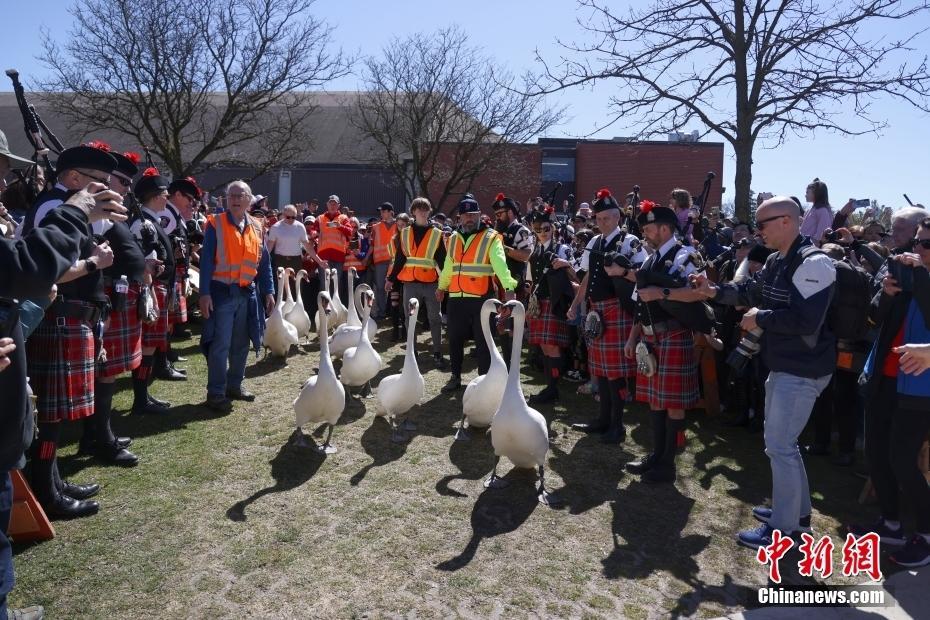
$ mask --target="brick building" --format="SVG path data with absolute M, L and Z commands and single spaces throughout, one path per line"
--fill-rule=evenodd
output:
M 487 212 L 497 192 L 503 192 L 523 205 L 528 198 L 547 195 L 557 183 L 562 183 L 558 202 L 574 194 L 577 202 L 590 201 L 600 187 L 609 187 L 617 197 L 627 194 L 635 183 L 641 186 L 641 198 L 664 202 L 672 189 L 680 186 L 698 195 L 708 171 L 717 173 L 709 204 L 720 205 L 722 190 L 719 180 L 723 178 L 723 144 L 691 141 L 675 134 L 669 141 L 596 140 L 540 138 L 536 143 L 506 145 L 503 156 L 469 185 L 456 187 L 442 207 L 451 212 L 463 192 L 472 191 Z M 350 113 L 359 93 L 307 92 L 306 103 L 316 108 L 308 118 L 307 132 L 312 138 L 294 162 L 250 181 L 254 191 L 269 197 L 269 204 L 280 207 L 289 202 L 303 202 L 315 198 L 324 201 L 329 194 L 337 194 L 361 215 L 375 215 L 378 204 L 386 200 L 404 209 L 412 199 L 391 174 L 378 163 L 378 146 L 350 123 Z M 63 121 L 36 93 L 28 93 L 28 99 L 35 104 L 46 123 L 67 146 L 91 139 L 102 139 L 123 150 L 139 150 L 139 146 L 112 130 L 87 134 Z M 22 129 L 22 121 L 12 93 L 0 93 L 0 129 L 6 133 L 13 152 L 26 154 L 31 150 Z M 197 176 L 202 186 L 218 188 L 234 178 L 252 179 L 254 170 L 221 164 L 224 153 L 217 153 L 211 169 Z M 441 185 L 434 183 L 429 188 L 434 200 L 441 192 Z M 453 145 L 441 150 L 439 158 L 449 158 Z M 238 159 L 248 161 L 248 153 L 240 153 Z

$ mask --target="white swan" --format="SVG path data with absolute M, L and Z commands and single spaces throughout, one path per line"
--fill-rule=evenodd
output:
M 557 502 L 545 489 L 544 467 L 549 447 L 547 424 L 542 414 L 528 406 L 520 386 L 520 372 L 525 316 L 525 310 L 521 302 L 513 300 L 506 303 L 504 308 L 511 308 L 514 322 L 513 343 L 510 368 L 504 393 L 499 407 L 492 420 L 491 439 L 496 458 L 492 473 L 485 483 L 486 487 L 502 488 L 508 484 L 496 474 L 501 456 L 506 456 L 517 468 L 529 468 L 538 467 L 540 480 L 538 498 L 541 503 L 552 506 Z
M 365 386 L 362 394 L 366 396 L 371 394 L 370 381 L 381 369 L 382 361 L 380 356 L 372 346 L 366 330 L 359 329 L 358 341 L 357 345 L 346 350 L 343 355 L 343 362 L 340 379 L 344 385 L 353 386 Z M 367 320 L 370 314 L 374 296 L 369 285 L 363 284 L 358 287 L 362 290 L 362 304 L 363 320 Z
M 326 291 L 331 300 L 331 289 L 330 285 L 331 279 L 330 269 L 323 269 L 320 279 L 320 291 Z M 318 308 L 315 317 L 315 325 L 320 325 L 322 310 Z M 332 320 L 331 321 L 332 315 L 329 316 L 327 322 L 329 329 L 333 329 Z
M 388 376 L 381 380 L 377 388 L 377 396 L 380 407 L 375 415 L 382 416 L 388 416 L 393 430 L 392 439 L 396 443 L 404 441 L 406 437 L 398 428 L 396 421 L 397 416 L 404 414 L 421 401 L 424 395 L 425 385 L 424 379 L 419 370 L 415 354 L 415 330 L 419 306 L 418 299 L 411 298 L 408 303 L 408 328 L 406 348 L 402 373 Z M 404 424 L 404 430 L 415 430 L 416 426 L 408 420 Z
M 334 329 L 346 322 L 347 316 L 347 309 L 343 304 L 339 292 L 339 275 L 335 268 L 330 270 L 332 290 L 331 298 L 332 298 L 332 326 Z
M 466 441 L 470 438 L 465 428 L 466 419 L 469 427 L 482 428 L 489 426 L 495 413 L 499 408 L 507 381 L 508 374 L 507 367 L 493 339 L 490 328 L 490 317 L 492 313 L 497 312 L 502 302 L 496 299 L 488 299 L 483 304 L 480 311 L 481 328 L 491 356 L 488 372 L 473 379 L 467 386 L 462 399 L 463 414 L 455 439 L 459 441 Z
M 360 327 L 362 323 L 360 317 L 358 310 L 360 306 L 360 298 L 354 286 L 355 279 L 358 273 L 354 267 L 350 267 L 348 278 L 348 284 L 349 298 L 347 302 L 354 301 L 354 303 L 349 303 L 347 310 L 347 316 L 345 325 L 352 327 Z M 375 321 L 369 317 L 366 323 L 369 339 L 375 341 L 377 330 L 377 325 Z
M 292 294 L 290 283 L 295 274 L 293 269 L 287 267 L 286 271 L 287 275 L 285 282 L 286 284 L 284 292 L 284 301 L 283 314 L 286 318 L 295 306 L 296 302 Z
M 331 309 L 331 301 L 327 292 L 323 291 L 318 294 L 319 307 L 321 311 L 321 321 L 318 325 L 320 345 L 320 362 L 318 374 L 309 378 L 302 388 L 299 395 L 293 402 L 296 418 L 296 430 L 292 437 L 296 445 L 303 446 L 309 445 L 300 427 L 312 423 L 325 423 L 329 425 L 327 437 L 323 445 L 318 447 L 318 451 L 328 454 L 337 452 L 330 442 L 334 426 L 338 421 L 345 408 L 345 389 L 338 379 L 328 352 L 328 345 L 326 336 L 327 328 L 327 316 Z
M 361 321 L 356 313 L 356 321 L 354 325 L 351 324 L 352 316 L 356 306 L 361 307 L 362 303 L 363 286 L 370 291 L 370 287 L 366 285 L 361 285 L 355 289 L 354 299 L 349 308 L 349 315 L 347 321 L 337 328 L 330 339 L 330 354 L 341 358 L 348 348 L 356 346 L 359 340 L 359 333 L 361 329 Z M 368 335 L 369 341 L 373 341 L 376 331 L 376 327 L 373 320 L 369 318 L 366 324 L 368 327 Z
M 291 347 L 298 344 L 299 340 L 297 329 L 283 317 L 283 288 L 288 285 L 286 279 L 287 275 L 284 269 L 279 268 L 278 273 L 278 291 L 276 305 L 270 316 L 266 320 L 264 339 L 264 345 L 270 350 L 272 354 L 281 357 L 286 357 Z
M 297 330 L 299 338 L 305 338 L 309 341 L 311 334 L 311 324 L 309 316 L 304 307 L 301 294 L 301 282 L 309 276 L 306 271 L 302 269 L 297 273 L 295 288 L 296 286 L 296 297 L 295 304 L 290 311 L 285 310 L 284 316 L 287 321 L 294 325 Z

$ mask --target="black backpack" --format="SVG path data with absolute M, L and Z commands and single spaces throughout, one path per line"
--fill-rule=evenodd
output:
M 832 260 L 836 270 L 836 281 L 825 323 L 839 340 L 859 341 L 866 338 L 869 331 L 868 321 L 872 296 L 872 278 L 865 270 L 855 267 L 844 261 Z M 794 273 L 804 259 L 815 254 L 824 254 L 815 246 L 811 245 L 800 248 L 788 268 L 786 275 L 789 280 L 793 279 Z

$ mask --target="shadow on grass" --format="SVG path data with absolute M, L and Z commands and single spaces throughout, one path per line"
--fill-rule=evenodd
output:
M 492 471 L 495 457 L 491 443 L 490 429 L 469 428 L 468 432 L 470 437 L 469 441 L 452 441 L 449 450 L 449 461 L 458 468 L 461 473 L 446 475 L 436 483 L 436 490 L 439 495 L 464 498 L 469 496 L 453 489 L 448 485 L 454 480 L 462 480 L 477 481 L 481 480 Z
M 556 492 L 571 514 L 581 514 L 617 497 L 617 487 L 624 476 L 623 463 L 632 460 L 632 455 L 622 446 L 613 446 L 602 444 L 600 439 L 603 435 L 585 435 L 574 443 L 570 452 L 565 452 L 556 444 L 551 445 L 549 467 L 561 477 L 564 483 Z M 591 475 L 596 470 L 598 475 Z
M 471 537 L 460 554 L 435 566 L 438 570 L 454 572 L 468 565 L 474 558 L 482 541 L 503 534 L 513 532 L 523 525 L 538 505 L 536 483 L 537 478 L 534 470 L 514 468 L 503 477 L 512 484 L 502 489 L 485 489 L 478 498 L 471 513 Z
M 241 522 L 247 521 L 246 508 L 265 495 L 290 491 L 304 484 L 314 476 L 326 459 L 326 455 L 318 452 L 311 447 L 303 448 L 294 446 L 289 439 L 279 450 L 276 456 L 270 461 L 271 467 L 271 474 L 275 481 L 274 485 L 260 489 L 247 498 L 239 501 L 232 505 L 226 512 L 226 516 L 232 521 Z

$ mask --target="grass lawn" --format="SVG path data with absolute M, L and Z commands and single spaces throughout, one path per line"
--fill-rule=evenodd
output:
M 257 394 L 255 403 L 237 403 L 232 414 L 222 417 L 198 405 L 205 399 L 205 364 L 194 339 L 173 344 L 188 360 L 188 383 L 155 382 L 153 394 L 176 404 L 162 417 L 126 415 L 132 397 L 126 381 L 115 400 L 117 433 L 131 435 L 141 464 L 132 470 L 107 467 L 75 454 L 79 424 L 68 425 L 60 456 L 62 472 L 73 481 L 102 483 L 98 516 L 55 524 L 58 535 L 53 541 L 16 548 L 17 583 L 11 605 L 44 604 L 49 618 L 108 617 L 144 618 L 417 616 L 509 617 L 542 616 L 647 618 L 674 615 L 710 617 L 754 606 L 756 588 L 766 583 L 766 571 L 732 539 L 736 530 L 755 525 L 748 510 L 770 493 L 770 474 L 760 435 L 723 427 L 700 412 L 689 414 L 687 453 L 680 458 L 677 484 L 652 487 L 623 472 L 622 465 L 642 454 L 649 435 L 647 412 L 639 405 L 627 412 L 629 436 L 621 447 L 607 447 L 567 426 L 595 414 L 598 404 L 565 382 L 560 405 L 540 407 L 558 433 L 549 453 L 547 482 L 566 502 L 562 510 L 548 509 L 535 501 L 533 473 L 500 468 L 514 484 L 504 490 L 485 490 L 481 482 L 494 465 L 490 437 L 475 433 L 471 443 L 451 441 L 461 410 L 459 398 L 438 391 L 449 375 L 436 372 L 423 354 L 427 397 L 412 417 L 420 427 L 408 444 L 391 444 L 388 423 L 373 416 L 374 402 L 351 399 L 332 440 L 340 451 L 327 457 L 288 444 L 295 417 L 290 402 L 318 362 L 316 347 L 292 356 L 286 366 L 251 359 L 245 386 Z M 834 535 L 839 573 L 840 524 L 873 512 L 855 504 L 863 481 L 821 457 L 808 467 L 815 498 L 815 531 Z M 403 347 L 388 345 L 389 330 L 381 330 L 377 346 L 388 366 L 382 375 L 400 372 Z M 798 582 L 795 553 L 781 564 L 786 580 Z M 539 391 L 540 378 L 524 373 L 525 392 Z M 466 381 L 474 376 L 473 365 L 466 359 Z

